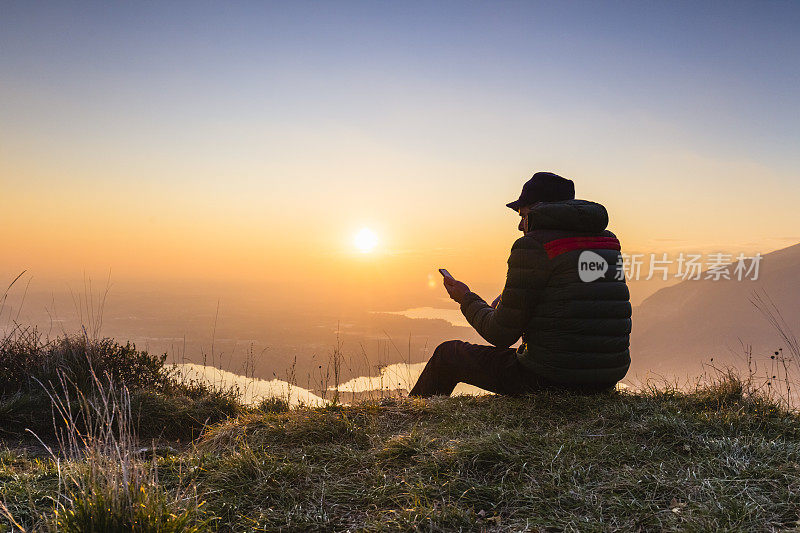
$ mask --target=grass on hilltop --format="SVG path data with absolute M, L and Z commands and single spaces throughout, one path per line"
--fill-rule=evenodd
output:
M 389 398 L 346 406 L 288 408 L 287 403 L 272 399 L 256 407 L 242 405 L 236 392 L 183 381 L 164 364 L 165 357 L 137 350 L 135 346 L 81 335 L 45 341 L 32 329 L 16 328 L 0 344 L 0 530 L 97 532 L 120 531 L 160 532 L 225 531 L 504 531 L 711 530 L 768 531 L 800 528 L 800 416 L 769 389 L 755 387 L 752 379 L 724 373 L 715 382 L 687 392 L 666 386 L 637 393 L 617 392 L 592 395 L 545 390 L 522 398 L 460 397 L 428 400 Z
M 15 327 L 11 333 L 0 339 L 0 439 L 31 441 L 32 433 L 49 443 L 62 426 L 53 410 L 52 397 L 69 396 L 69 403 L 75 403 L 78 392 L 93 394 L 96 379 L 126 387 L 129 393 L 136 434 L 143 439 L 160 438 L 189 441 L 199 436 L 205 426 L 237 414 L 243 409 L 237 399 L 237 390 L 223 389 L 195 381 L 189 382 L 179 379 L 173 369 L 165 364 L 166 354 L 158 355 L 139 350 L 132 343 L 120 344 L 111 339 L 92 339 L 85 334 L 46 339 L 35 328 Z
M 796 414 L 752 392 L 733 375 L 689 394 L 669 389 L 638 393 L 611 393 L 591 396 L 545 391 L 522 398 L 460 397 L 429 400 L 393 399 L 355 405 L 315 408 L 252 410 L 209 427 L 191 448 L 135 457 L 145 474 L 145 496 L 137 503 L 153 509 L 150 522 L 142 518 L 142 531 L 218 530 L 223 531 L 365 531 L 710 530 L 762 531 L 797 528 L 800 513 L 800 420 Z M 54 460 L 8 449 L 0 454 L 0 495 L 13 519 L 26 528 L 55 528 L 54 501 L 61 502 L 61 517 L 77 508 L 56 495 L 72 489 L 77 502 L 97 503 L 126 490 L 77 482 L 60 485 Z M 66 519 L 58 529 L 80 531 L 107 531 L 89 523 Z M 59 468 L 90 469 L 87 459 L 76 458 Z M 168 527 L 157 521 L 174 516 Z

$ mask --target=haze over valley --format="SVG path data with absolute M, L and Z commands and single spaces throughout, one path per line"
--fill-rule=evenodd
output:
M 389 365 L 410 364 L 410 374 L 403 382 L 383 385 L 406 391 L 437 344 L 450 338 L 485 343 L 467 323 L 454 302 L 442 296 L 441 286 L 421 283 L 419 289 L 397 299 L 395 308 L 356 309 L 346 306 L 307 305 L 314 300 L 293 300 L 292 294 L 281 294 L 279 287 L 183 284 L 176 288 L 142 287 L 90 277 L 44 291 L 37 284 L 36 277 L 26 273 L 9 291 L 0 320 L 7 329 L 16 324 L 36 326 L 45 336 L 79 331 L 83 323 L 89 333 L 129 341 L 150 352 L 168 354 L 168 363 L 206 365 L 231 373 L 263 380 L 292 380 L 299 386 L 315 392 L 332 385 L 331 366 L 338 345 L 341 367 L 340 384 L 361 376 L 381 376 Z M 762 373 L 767 373 L 771 354 L 786 344 L 751 301 L 755 295 L 770 298 L 790 326 L 800 323 L 800 309 L 796 295 L 800 286 L 800 244 L 764 255 L 757 280 L 670 280 L 629 281 L 634 309 L 631 343 L 633 364 L 625 383 L 633 387 L 648 379 L 676 380 L 688 383 L 710 369 L 709 364 L 721 368 L 731 365 L 746 369 L 745 350 L 749 345 Z M 488 299 L 500 291 L 502 283 L 477 289 Z M 266 291 L 269 297 L 256 297 L 257 290 Z M 415 302 L 427 305 L 411 307 Z

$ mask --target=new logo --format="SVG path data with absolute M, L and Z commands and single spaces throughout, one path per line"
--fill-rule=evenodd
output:
M 586 250 L 580 253 L 578 260 L 578 271 L 580 279 L 584 282 L 591 282 L 603 277 L 609 268 L 608 262 L 600 255 L 590 250 Z

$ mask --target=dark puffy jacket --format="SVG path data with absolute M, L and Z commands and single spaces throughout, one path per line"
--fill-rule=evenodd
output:
M 612 232 L 605 230 L 609 215 L 601 204 L 582 200 L 540 203 L 529 214 L 530 231 L 513 244 L 508 262 L 508 273 L 500 304 L 494 309 L 476 294 L 469 291 L 462 302 L 461 310 L 468 321 L 485 340 L 498 347 L 509 347 L 522 336 L 524 345 L 518 356 L 522 364 L 549 380 L 566 385 L 611 385 L 624 377 L 630 365 L 629 342 L 631 327 L 631 307 L 622 269 L 619 242 Z M 608 263 L 608 269 L 602 277 L 591 282 L 582 281 L 579 272 L 579 258 L 586 249 L 600 256 Z

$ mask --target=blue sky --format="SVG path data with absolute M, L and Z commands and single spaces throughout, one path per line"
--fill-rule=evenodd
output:
M 346 3 L 60 2 L 52 7 L 40 2 L 3 2 L 0 40 L 5 87 L 19 100 L 28 90 L 46 98 L 55 92 L 79 112 L 138 114 L 143 110 L 191 121 L 192 110 L 209 110 L 210 120 L 268 112 L 272 120 L 346 123 L 367 130 L 396 113 L 426 105 L 478 104 L 486 112 L 502 112 L 540 100 L 547 108 L 571 113 L 605 111 L 656 117 L 709 150 L 738 152 L 743 149 L 759 157 L 794 157 L 797 151 L 800 73 L 800 5 L 787 2 L 682 2 L 452 3 L 374 2 Z

